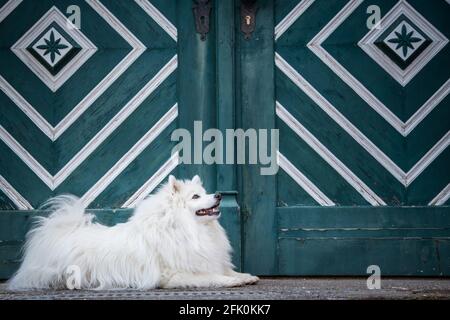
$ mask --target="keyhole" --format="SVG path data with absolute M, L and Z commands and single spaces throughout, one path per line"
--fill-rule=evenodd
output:
M 245 17 L 245 21 L 246 25 L 250 25 L 251 23 L 251 16 L 247 15 Z

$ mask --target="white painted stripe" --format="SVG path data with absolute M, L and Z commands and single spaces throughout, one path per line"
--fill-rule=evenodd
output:
M 429 205 L 436 205 L 436 206 L 440 205 L 444 205 L 450 197 L 450 182 L 434 199 L 430 201 Z
M 9 0 L 5 5 L 0 8 L 0 23 L 20 4 L 23 0 Z
M 276 105 L 276 113 L 280 119 L 284 121 L 287 125 L 315 151 L 332 167 L 365 199 L 371 204 L 375 206 L 380 205 L 386 205 L 386 203 L 378 196 L 344 164 L 330 151 L 312 134 L 291 115 L 277 100 Z
M 170 173 L 176 168 L 180 161 L 178 152 L 172 155 L 143 185 L 122 205 L 122 208 L 132 208 L 150 194 Z
M 170 37 L 174 40 L 177 41 L 177 30 L 175 26 L 155 7 L 149 1 L 145 0 L 135 0 L 136 3 L 155 21 L 161 28 L 165 30 Z
M 33 171 L 52 191 L 53 189 L 53 182 L 51 174 L 43 167 L 41 165 L 28 151 L 24 148 L 8 133 L 4 127 L 0 125 L 0 139 L 5 142 L 12 151 Z
M 303 0 L 295 6 L 293 10 L 292 10 L 279 22 L 275 28 L 275 41 L 296 21 L 297 21 L 300 16 L 316 1 L 314 0 Z
M 277 53 L 275 55 L 275 61 L 278 68 L 284 73 L 325 112 L 337 123 L 356 141 L 399 181 L 405 185 L 405 173 L 386 155 L 373 143 L 343 115 L 307 81 Z
M 0 89 L 13 101 L 15 105 L 19 107 L 32 121 L 46 136 L 53 140 L 54 134 L 54 129 L 52 125 L 33 108 L 25 99 L 0 75 Z
M 110 183 L 147 147 L 155 139 L 159 136 L 161 132 L 171 124 L 176 118 L 178 114 L 177 104 L 175 104 L 134 146 L 116 163 L 110 168 L 111 169 L 80 198 L 85 206 L 87 206 L 103 191 L 107 188 Z
M 411 169 L 410 169 L 406 175 L 406 186 L 408 186 L 429 166 L 450 144 L 450 130 L 421 158 Z
M 332 200 L 327 197 L 318 187 L 301 172 L 282 154 L 279 152 L 277 152 L 277 158 L 279 166 L 307 193 L 319 204 L 322 206 L 333 206 L 336 204 Z
M 94 150 L 134 112 L 150 94 L 154 92 L 159 86 L 177 67 L 177 57 L 176 54 L 139 92 L 106 124 L 75 156 L 55 175 L 54 180 L 55 188 L 61 184 Z
M 405 123 L 404 134 L 406 137 L 410 133 L 421 123 L 423 119 L 425 119 L 430 112 L 445 99 L 450 92 L 450 78 L 441 86 L 441 88 L 436 91 L 435 94 L 426 101 L 413 116 L 411 116 L 409 120 Z
M 401 120 L 346 69 L 330 54 L 321 45 L 359 6 L 364 0 L 350 0 L 347 4 L 313 39 L 308 43 L 307 47 L 317 56 L 336 74 L 349 86 L 374 110 L 382 117 L 396 130 L 403 136 L 408 136 L 414 129 L 449 93 L 449 80 L 422 106 L 419 109 L 410 119 L 405 122 Z
M 2 190 L 5 195 L 16 205 L 19 210 L 32 210 L 33 208 L 29 202 L 15 189 L 14 188 L 1 174 L 0 176 L 0 190 Z

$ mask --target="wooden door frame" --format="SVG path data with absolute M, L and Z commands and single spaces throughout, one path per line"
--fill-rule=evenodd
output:
M 274 57 L 274 5 L 273 0 L 262 0 L 257 2 L 258 8 L 256 16 L 256 29 L 249 40 L 244 39 L 243 35 L 240 31 L 240 22 L 235 24 L 237 42 L 236 40 L 237 74 L 236 80 L 237 90 L 237 126 L 245 130 L 251 128 L 269 130 L 275 128 L 275 112 Z M 238 167 L 239 187 L 239 202 L 242 208 L 243 270 L 257 275 L 273 275 L 278 273 L 277 241 L 276 194 L 276 175 L 268 176 L 260 175 L 260 165 L 244 165 Z M 235 19 L 240 19 L 240 3 L 236 3 Z
M 210 16 L 209 31 L 203 41 L 195 30 L 195 24 L 193 12 L 193 1 L 178 0 L 177 5 L 178 49 L 178 104 L 179 110 L 178 127 L 188 129 L 192 134 L 194 121 L 201 120 L 203 125 L 203 130 L 210 128 L 217 128 L 225 135 L 225 129 L 234 129 L 236 125 L 235 92 L 235 60 L 234 55 L 235 45 L 234 1 L 214 1 Z M 241 270 L 241 217 L 240 210 L 237 200 L 237 179 L 236 168 L 235 164 L 197 165 L 178 165 L 177 174 L 180 178 L 191 178 L 198 173 L 202 177 L 206 189 L 210 192 L 219 191 L 223 196 L 221 207 L 222 214 L 221 223 L 226 230 L 233 249 L 233 262 L 237 270 Z

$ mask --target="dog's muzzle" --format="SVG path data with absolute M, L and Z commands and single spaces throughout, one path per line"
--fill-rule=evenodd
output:
M 222 199 L 221 194 L 216 194 L 215 197 L 216 201 L 217 200 L 215 205 L 209 208 L 197 210 L 196 213 L 197 216 L 216 216 L 220 215 L 219 204 L 220 206 L 221 197 Z

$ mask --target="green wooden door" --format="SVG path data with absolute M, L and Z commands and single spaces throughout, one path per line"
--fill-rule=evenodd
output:
M 365 274 L 368 265 L 379 265 L 383 274 L 448 275 L 450 271 L 449 166 L 449 47 L 450 26 L 446 20 L 450 7 L 444 0 L 434 2 L 379 0 L 369 4 L 379 6 L 386 25 L 379 29 L 367 29 L 368 4 L 358 0 L 259 0 L 255 31 L 247 41 L 240 31 L 240 1 L 212 1 L 209 31 L 204 41 L 196 31 L 191 1 L 135 0 L 0 0 L 0 278 L 6 278 L 17 268 L 20 249 L 32 216 L 43 213 L 36 209 L 50 196 L 68 192 L 80 196 L 101 221 L 111 224 L 126 220 L 134 204 L 154 190 L 171 171 L 182 178 L 200 173 L 208 190 L 224 193 L 222 223 L 226 228 L 234 249 L 234 264 L 255 274 L 338 274 Z M 192 131 L 195 120 L 201 120 L 204 128 L 280 129 L 279 172 L 274 176 L 261 176 L 257 165 L 180 165 L 172 152 L 171 132 L 179 127 Z M 65 20 L 79 12 L 80 28 L 75 28 Z M 412 44 L 396 48 L 401 42 L 407 37 Z
M 278 128 L 280 132 L 279 171 L 276 177 L 260 176 L 258 168 L 247 167 L 242 169 L 242 208 L 245 217 L 244 234 L 244 269 L 260 274 L 305 275 L 365 275 L 369 265 L 379 265 L 382 275 L 450 275 L 450 210 L 449 206 L 450 156 L 448 146 L 450 142 L 450 101 L 448 95 L 450 88 L 450 25 L 448 21 L 450 6 L 448 1 L 396 0 L 375 0 L 370 2 L 359 0 L 258 0 L 257 30 L 250 41 L 239 40 L 241 122 L 244 127 Z M 381 28 L 367 28 L 377 9 L 381 11 Z
M 46 199 L 57 194 L 70 193 L 79 196 L 103 223 L 112 224 L 126 220 L 135 204 L 154 190 L 170 173 L 189 178 L 200 173 L 209 192 L 224 191 L 223 220 L 236 251 L 234 262 L 240 266 L 240 231 L 238 210 L 233 189 L 233 173 L 230 169 L 213 166 L 179 166 L 178 157 L 171 152 L 175 142 L 171 142 L 171 134 L 176 127 L 191 128 L 194 120 L 202 120 L 205 126 L 222 128 L 233 127 L 234 123 L 227 110 L 216 116 L 216 87 L 226 96 L 233 97 L 226 90 L 229 83 L 222 79 L 215 82 L 215 30 L 213 17 L 208 38 L 204 42 L 194 28 L 193 1 L 139 0 L 0 0 L 0 272 L 0 278 L 7 278 L 18 266 L 21 247 L 33 216 L 47 213 L 37 210 Z M 218 17 L 233 28 L 225 8 Z M 218 105 L 233 112 L 228 106 L 231 100 L 221 99 Z M 228 14 L 233 16 L 233 7 L 228 7 Z M 228 59 L 220 59 L 222 69 Z

